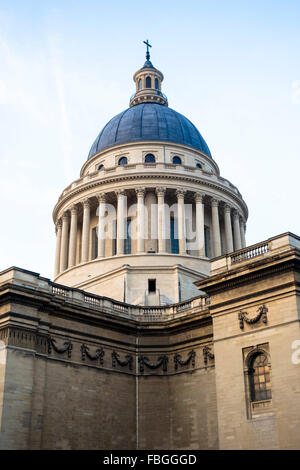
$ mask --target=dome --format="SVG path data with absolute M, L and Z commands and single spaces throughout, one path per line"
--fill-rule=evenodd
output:
M 127 109 L 111 119 L 104 127 L 93 144 L 89 153 L 88 158 L 101 151 L 108 148 L 119 144 L 149 140 L 183 144 L 199 150 L 211 157 L 210 151 L 205 141 L 195 126 L 185 117 L 171 108 L 155 103 L 142 103 Z

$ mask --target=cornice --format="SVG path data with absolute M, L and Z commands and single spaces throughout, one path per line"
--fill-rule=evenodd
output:
M 246 221 L 248 217 L 248 209 L 244 200 L 235 193 L 235 192 L 216 183 L 208 180 L 185 175 L 163 174 L 140 174 L 122 175 L 118 175 L 105 178 L 96 181 L 84 183 L 79 187 L 73 189 L 60 200 L 56 204 L 53 210 L 53 220 L 56 221 L 58 213 L 66 202 L 70 201 L 73 197 L 90 189 L 113 183 L 128 182 L 138 180 L 156 179 L 163 180 L 161 179 L 177 181 L 180 180 L 180 182 L 193 183 L 211 188 L 211 189 L 220 191 L 235 201 L 244 214 Z M 190 190 L 190 186 L 186 189 Z
M 197 282 L 197 287 L 212 296 L 224 292 L 225 290 L 238 288 L 244 285 L 250 285 L 250 282 L 265 279 L 278 274 L 278 272 L 285 272 L 294 270 L 297 264 L 299 264 L 298 260 L 294 259 L 281 259 L 275 264 L 272 263 L 277 260 L 275 259 L 279 257 L 269 258 L 264 264 L 260 264 L 257 266 L 247 266 L 247 269 L 224 272 L 218 274 L 211 278 L 208 278 L 209 285 L 205 285 L 205 280 Z M 281 283 L 280 285 L 276 288 L 281 288 Z

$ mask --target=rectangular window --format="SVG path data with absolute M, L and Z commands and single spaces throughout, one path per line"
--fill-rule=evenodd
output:
M 94 227 L 92 230 L 92 259 L 96 259 L 98 256 L 98 240 L 97 227 Z
M 204 227 L 204 253 L 206 257 L 210 257 L 211 253 L 210 252 L 210 231 L 209 227 L 205 226 Z
M 151 293 L 156 292 L 156 279 L 148 279 L 148 292 Z
M 179 245 L 177 225 L 177 220 L 173 218 L 171 218 L 170 221 L 170 227 L 171 245 L 171 253 L 178 254 L 179 252 Z
M 130 234 L 131 219 L 127 219 L 126 224 L 126 237 L 124 241 L 124 253 L 126 254 L 130 254 L 131 252 L 131 232 Z
M 113 230 L 112 247 L 112 254 L 113 256 L 116 255 L 117 251 L 117 221 L 115 220 L 113 220 Z

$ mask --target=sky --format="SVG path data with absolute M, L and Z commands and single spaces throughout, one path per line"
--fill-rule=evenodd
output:
M 222 175 L 237 186 L 249 208 L 246 237 L 248 246 L 287 231 L 300 235 L 299 202 L 298 194 L 300 167 L 300 2 L 285 0 L 235 1 L 153 0 L 149 3 L 140 1 L 46 0 L 0 1 L 0 198 L 1 204 L 0 271 L 14 265 L 40 273 L 43 277 L 53 278 L 55 238 L 52 210 L 62 190 L 78 177 L 93 141 L 109 119 L 128 107 L 129 99 L 134 90 L 133 73 L 143 65 L 145 58 L 144 40 L 148 38 L 152 45 L 151 61 L 164 74 L 163 91 L 168 96 L 169 106 L 186 116 L 195 124 L 206 141 Z

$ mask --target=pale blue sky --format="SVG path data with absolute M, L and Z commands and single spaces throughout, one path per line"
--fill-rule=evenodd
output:
M 113 116 L 126 108 L 134 87 L 132 75 L 144 62 L 143 40 L 148 38 L 152 44 L 151 57 L 154 65 L 164 73 L 163 91 L 167 94 L 170 106 L 188 117 L 200 130 L 221 170 L 221 174 L 238 187 L 249 207 L 249 218 L 247 226 L 247 242 L 251 244 L 288 230 L 300 234 L 298 203 L 300 140 L 299 134 L 300 122 L 300 1 L 153 1 L 149 2 L 127 1 L 13 1 L 0 1 L 0 162 L 1 236 L 0 269 L 15 265 L 39 272 L 45 277 L 52 277 L 53 271 L 55 240 L 52 210 L 61 191 L 78 176 L 93 141 L 105 123 Z

